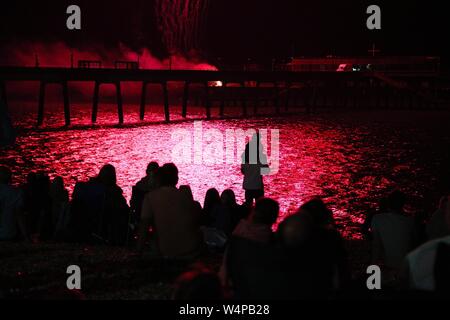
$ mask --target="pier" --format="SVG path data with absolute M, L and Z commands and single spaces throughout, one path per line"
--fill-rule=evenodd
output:
M 223 116 L 227 101 L 232 95 L 234 100 L 240 101 L 243 116 L 248 116 L 248 105 L 253 103 L 253 114 L 257 114 L 259 106 L 263 99 L 272 102 L 276 115 L 299 103 L 308 112 L 321 106 L 339 108 L 363 105 L 365 101 L 373 101 L 376 108 L 389 108 L 392 104 L 392 99 L 399 105 L 413 108 L 415 103 L 429 107 L 439 105 L 436 90 L 438 78 L 433 74 L 388 75 L 373 71 L 347 72 L 325 71 L 305 71 L 299 72 L 286 70 L 264 71 L 204 71 L 182 70 L 155 70 L 139 69 L 137 65 L 119 61 L 115 68 L 102 68 L 101 63 L 93 66 L 86 60 L 77 68 L 15 67 L 0 67 L 0 96 L 6 106 L 7 104 L 6 82 L 11 81 L 38 81 L 40 85 L 37 113 L 37 125 L 42 125 L 44 120 L 45 99 L 46 85 L 55 84 L 62 86 L 65 125 L 71 124 L 69 89 L 70 82 L 94 82 L 94 92 L 92 100 L 92 122 L 96 123 L 97 119 L 100 86 L 107 84 L 115 86 L 117 102 L 118 124 L 124 123 L 121 82 L 137 82 L 142 84 L 140 108 L 140 119 L 145 120 L 146 96 L 149 84 L 158 84 L 162 86 L 164 115 L 166 123 L 170 121 L 169 89 L 168 82 L 184 82 L 182 105 L 182 116 L 187 118 L 191 84 L 201 84 L 204 88 L 204 103 L 206 119 L 211 118 L 212 101 L 219 101 L 219 115 Z M 261 98 L 260 92 L 269 92 L 265 98 Z M 222 84 L 218 87 L 212 86 L 214 82 Z

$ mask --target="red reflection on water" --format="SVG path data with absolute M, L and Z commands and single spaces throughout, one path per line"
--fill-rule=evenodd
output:
M 427 192 L 431 178 L 436 174 L 436 168 L 418 160 L 424 154 L 421 150 L 426 135 L 416 134 L 413 127 L 394 130 L 391 125 L 366 121 L 355 124 L 353 120 L 301 117 L 273 118 L 269 117 L 243 120 L 215 120 L 203 122 L 203 130 L 214 129 L 224 134 L 227 129 L 280 129 L 279 172 L 265 178 L 266 195 L 280 201 L 283 216 L 295 211 L 302 202 L 314 196 L 322 196 L 333 210 L 339 227 L 347 237 L 360 237 L 359 226 L 368 210 L 374 207 L 389 188 L 401 186 L 405 191 L 418 197 Z M 19 181 L 23 181 L 29 170 L 44 170 L 52 176 L 58 175 L 63 177 L 69 189 L 73 190 L 76 181 L 96 175 L 105 162 L 116 166 L 118 183 L 123 189 L 127 198 L 131 197 L 131 188 L 144 174 L 148 163 L 155 160 L 162 164 L 166 162 L 175 162 L 179 168 L 180 176 L 179 184 L 190 184 L 196 200 L 202 202 L 207 189 L 214 187 L 220 191 L 229 188 L 235 191 L 238 201 L 243 201 L 242 179 L 239 163 L 202 164 L 184 163 L 172 157 L 172 150 L 177 142 L 172 139 L 173 130 L 182 129 L 191 134 L 194 127 L 193 122 L 177 122 L 170 124 L 156 124 L 123 128 L 110 127 L 78 130 L 51 130 L 26 134 L 19 137 L 17 147 L 0 154 L 0 163 L 9 164 L 14 170 Z M 103 110 L 99 120 L 105 123 L 117 123 L 115 109 Z M 75 117 L 74 124 L 89 124 L 89 108 L 85 106 Z M 126 122 L 138 122 L 138 107 L 128 106 L 126 116 Z M 62 125 L 62 114 L 50 113 L 47 125 Z M 34 122 L 33 114 L 24 114 L 15 120 L 21 123 Z M 180 107 L 173 107 L 174 119 L 180 119 Z M 151 115 L 150 120 L 163 118 L 159 112 Z M 439 160 L 439 154 L 432 153 L 434 159 Z M 201 147 L 206 148 L 208 143 L 205 139 Z M 202 114 L 204 110 L 197 110 L 198 114 Z M 416 177 L 411 180 L 411 173 Z

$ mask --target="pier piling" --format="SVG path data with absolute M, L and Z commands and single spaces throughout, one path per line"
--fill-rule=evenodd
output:
M 242 109 L 242 113 L 245 118 L 247 115 L 247 101 L 246 96 L 247 94 L 245 82 L 243 82 L 241 83 L 242 93 L 243 93 L 241 97 Z
M 207 119 L 210 119 L 211 117 L 211 105 L 209 95 L 209 86 L 207 80 L 204 84 L 205 88 L 205 101 L 206 115 Z
M 163 82 L 162 85 L 163 90 L 164 106 L 165 121 L 168 122 L 170 122 L 170 115 L 169 104 L 169 100 L 168 91 L 167 82 Z
M 116 88 L 117 104 L 118 112 L 118 116 L 119 124 L 123 124 L 124 123 L 123 106 L 121 90 L 121 86 L 120 82 L 118 82 L 115 84 Z
M 63 96 L 64 105 L 64 109 L 65 125 L 68 126 L 70 125 L 71 120 L 70 113 L 69 96 L 68 89 L 68 85 L 67 81 L 64 81 L 62 84 Z
M 140 119 L 141 121 L 144 120 L 145 114 L 146 96 L 147 92 L 147 84 L 144 80 L 142 83 L 141 99 L 140 108 Z
M 41 81 L 40 83 L 39 98 L 38 108 L 37 125 L 40 126 L 43 124 L 44 113 L 45 93 L 45 89 L 46 85 L 44 81 Z
M 183 98 L 182 103 L 182 117 L 185 118 L 186 118 L 187 114 L 187 106 L 189 99 L 189 89 L 190 85 L 189 81 L 185 81 L 184 86 Z
M 96 123 L 97 120 L 98 106 L 99 92 L 100 84 L 97 80 L 95 83 L 94 90 L 93 102 L 92 113 L 92 119 L 91 117 L 92 123 Z

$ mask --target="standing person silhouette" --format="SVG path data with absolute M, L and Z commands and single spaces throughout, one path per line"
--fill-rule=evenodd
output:
M 264 153 L 264 149 L 261 143 L 259 133 L 255 133 L 250 141 L 248 142 L 242 155 L 241 171 L 244 176 L 243 187 L 245 191 L 245 205 L 251 207 L 254 200 L 264 197 L 264 191 L 263 174 L 268 174 L 269 168 L 266 154 Z

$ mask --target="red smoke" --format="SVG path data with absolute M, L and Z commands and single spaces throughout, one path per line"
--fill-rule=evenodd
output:
M 0 60 L 0 65 L 17 66 L 36 66 L 36 58 L 40 67 L 71 67 L 71 56 L 73 57 L 74 65 L 76 68 L 78 60 L 97 60 L 102 61 L 104 67 L 113 67 L 115 61 L 120 60 L 135 61 L 139 61 L 141 69 L 167 69 L 171 66 L 172 69 L 196 70 L 217 70 L 217 68 L 195 57 L 191 57 L 187 58 L 181 55 L 172 55 L 171 57 L 161 60 L 151 54 L 151 53 L 146 47 L 136 52 L 128 48 L 124 45 L 120 44 L 115 48 L 108 48 L 101 46 L 96 46 L 90 49 L 81 49 L 71 48 L 62 42 L 54 43 L 26 43 L 18 45 L 10 45 L 2 48 L 2 56 Z
M 102 68 L 114 68 L 114 62 L 119 60 L 130 61 L 139 61 L 139 65 L 141 69 L 155 69 L 159 70 L 163 69 L 192 70 L 217 70 L 217 68 L 195 57 L 187 58 L 181 55 L 175 55 L 161 60 L 156 57 L 145 47 L 137 52 L 130 49 L 120 43 L 116 48 L 107 48 L 103 46 L 97 46 L 87 49 L 81 49 L 71 48 L 61 41 L 55 43 L 30 43 L 14 44 L 5 46 L 1 49 L 0 60 L 0 65 L 7 66 L 24 66 L 33 67 L 38 64 L 41 67 L 64 67 L 69 68 L 72 64 L 76 68 L 79 60 L 95 60 L 102 61 Z M 31 98 L 36 99 L 38 84 L 12 83 L 8 83 L 8 94 L 11 94 L 14 98 L 23 99 Z M 93 85 L 89 83 L 74 82 L 70 84 L 70 92 L 72 97 L 79 98 L 91 98 L 93 91 Z M 125 100 L 129 96 L 138 97 L 142 86 L 138 83 L 128 83 L 124 82 L 122 86 Z M 115 89 L 111 86 L 104 86 L 101 90 L 101 97 L 107 96 L 111 98 L 115 97 Z

